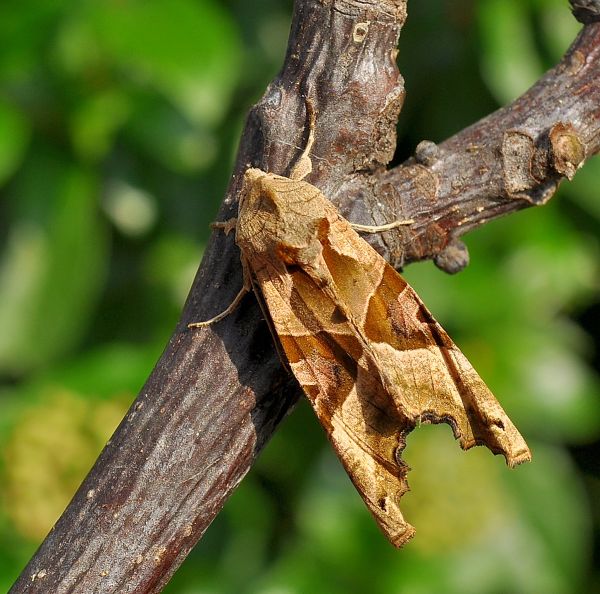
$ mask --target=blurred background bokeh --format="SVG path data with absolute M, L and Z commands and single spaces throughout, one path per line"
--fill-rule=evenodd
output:
M 62 511 L 148 375 L 174 327 L 228 180 L 246 110 L 261 94 L 282 63 L 290 20 L 290 0 L 1 0 L 0 17 L 0 591 L 6 591 Z M 428 262 L 408 267 L 405 274 L 488 382 L 531 445 L 535 461 L 512 472 L 485 450 L 460 453 L 447 426 L 423 427 L 411 436 L 407 450 L 412 490 L 403 500 L 407 518 L 417 527 L 417 538 L 397 552 L 382 537 L 326 442 L 326 438 L 305 402 L 290 416 L 166 590 L 172 594 L 246 593 L 569 594 L 600 591 L 599 559 L 600 465 L 600 164 L 596 157 L 547 205 L 489 224 L 467 237 L 473 263 L 457 277 L 445 276 Z M 432 0 L 409 2 L 409 18 L 401 39 L 399 61 L 408 93 L 399 128 L 398 162 L 406 158 L 422 138 L 440 141 L 520 94 L 558 60 L 579 29 L 565 0 Z

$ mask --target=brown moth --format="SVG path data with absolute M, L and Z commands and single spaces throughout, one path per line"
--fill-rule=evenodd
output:
M 316 187 L 302 180 L 312 169 L 309 153 L 314 139 L 314 113 L 310 101 L 306 101 L 310 124 L 307 146 L 287 178 L 253 168 L 246 170 L 240 195 L 238 219 L 216 224 L 227 232 L 234 227 L 244 272 L 244 286 L 234 301 L 220 316 L 190 326 L 203 326 L 222 319 L 236 307 L 245 293 L 253 289 L 264 311 L 278 347 L 307 396 L 344 467 L 384 533 L 394 546 L 402 546 L 414 533 L 414 528 L 405 521 L 399 507 L 400 496 L 408 490 L 406 465 L 401 458 L 407 434 L 420 423 L 449 423 L 463 450 L 482 443 L 494 453 L 501 453 L 511 467 L 531 459 L 526 443 L 478 374 L 404 279 L 355 231 L 383 231 L 403 222 L 375 228 L 349 224 Z

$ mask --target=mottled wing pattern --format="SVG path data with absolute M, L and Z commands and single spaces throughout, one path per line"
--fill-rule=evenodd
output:
M 525 442 L 477 373 L 409 286 L 340 216 L 331 204 L 313 185 L 274 176 L 265 185 L 269 192 L 290 197 L 282 218 L 293 212 L 291 220 L 278 219 L 277 226 L 289 229 L 282 237 L 302 238 L 292 246 L 283 239 L 275 254 L 257 255 L 247 262 L 253 272 L 255 283 L 268 310 L 275 334 L 295 376 L 301 384 L 350 477 L 390 541 L 400 547 L 415 531 L 404 519 L 399 508 L 399 498 L 407 489 L 406 475 L 408 468 L 401 459 L 406 436 L 419 422 L 449 422 L 463 449 L 483 443 L 496 453 L 502 453 L 511 467 L 530 458 Z
M 350 477 L 381 527 L 393 544 L 400 546 L 413 535 L 414 529 L 405 521 L 399 508 L 399 498 L 407 489 L 405 477 L 408 469 L 395 455 L 403 446 L 403 434 L 409 427 L 384 388 L 377 367 L 364 356 L 363 344 L 351 324 L 339 311 L 336 305 L 314 282 L 308 274 L 299 268 L 283 275 L 275 266 L 264 266 L 260 270 L 257 283 L 270 313 L 276 336 L 292 370 L 310 401 L 334 448 Z
M 349 314 L 356 328 L 362 333 L 372 359 L 376 362 L 385 386 L 401 411 L 413 425 L 419 422 L 446 422 L 451 425 L 455 435 L 464 449 L 480 444 L 486 445 L 492 452 L 503 454 L 510 467 L 531 459 L 526 443 L 491 392 L 464 355 L 430 313 L 410 285 L 340 217 L 332 206 L 328 205 L 328 215 L 331 220 L 331 228 L 323 247 L 323 257 L 332 278 L 332 288 L 340 302 L 348 304 Z M 361 276 L 357 270 L 360 261 Z

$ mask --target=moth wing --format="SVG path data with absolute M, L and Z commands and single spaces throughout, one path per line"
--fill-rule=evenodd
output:
M 415 529 L 406 522 L 399 508 L 399 498 L 408 488 L 406 481 L 407 466 L 396 461 L 396 452 L 403 447 L 403 420 L 383 386 L 378 370 L 372 363 L 364 358 L 362 344 L 353 327 L 340 313 L 337 305 L 302 268 L 289 269 L 280 263 L 261 266 L 257 274 L 257 283 L 261 296 L 269 311 L 275 332 L 274 336 L 287 358 L 289 366 L 301 385 L 349 476 L 387 537 L 395 546 L 400 546 L 412 537 Z
M 254 252 L 251 266 L 278 340 L 292 370 L 304 390 L 355 486 L 391 542 L 400 547 L 415 531 L 405 520 L 399 508 L 399 497 L 408 489 L 406 478 L 408 468 L 401 458 L 406 436 L 419 422 L 449 422 L 463 449 L 485 443 L 494 453 L 502 453 L 511 467 L 531 458 L 527 445 L 483 381 L 403 278 L 352 229 L 323 195 L 312 185 L 279 177 L 269 180 L 269 190 L 301 204 L 293 213 L 295 229 L 313 230 L 307 235 L 290 234 L 291 242 L 283 237 L 280 251 L 261 258 Z M 285 225 L 278 220 L 273 230 Z
M 371 357 L 380 369 L 386 389 L 413 426 L 420 422 L 449 423 L 464 450 L 481 443 L 495 453 L 501 453 L 511 467 L 530 459 L 530 452 L 525 442 L 492 393 L 464 355 L 428 310 L 410 285 L 338 215 L 335 219 L 330 213 L 331 223 L 327 239 L 323 244 L 322 258 L 331 276 L 331 290 L 341 302 L 347 304 L 349 316 L 362 334 Z

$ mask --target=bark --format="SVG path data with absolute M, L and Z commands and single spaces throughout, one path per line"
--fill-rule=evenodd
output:
M 466 252 L 456 240 L 461 234 L 501 215 L 547 201 L 562 178 L 571 177 L 585 159 L 599 150 L 600 138 L 600 24 L 591 17 L 561 63 L 518 100 L 439 145 L 421 144 L 414 159 L 387 171 L 395 146 L 395 126 L 405 92 L 395 62 L 397 40 L 406 15 L 406 0 L 296 0 L 288 51 L 283 69 L 248 116 L 234 173 L 219 216 L 222 221 L 235 215 L 237 196 L 244 170 L 250 165 L 285 175 L 305 140 L 305 95 L 311 96 L 317 111 L 316 142 L 312 153 L 314 172 L 308 180 L 319 187 L 351 221 L 369 224 L 413 217 L 415 225 L 368 239 L 396 266 L 429 257 L 451 272 L 466 264 Z M 235 313 L 208 329 L 187 330 L 187 323 L 211 318 L 233 299 L 241 284 L 239 255 L 232 236 L 214 232 L 176 330 L 146 384 L 70 504 L 10 592 L 152 593 L 160 591 L 199 539 L 299 395 L 299 389 L 280 364 L 254 298 L 248 295 Z M 583 2 L 586 15 L 595 2 Z

